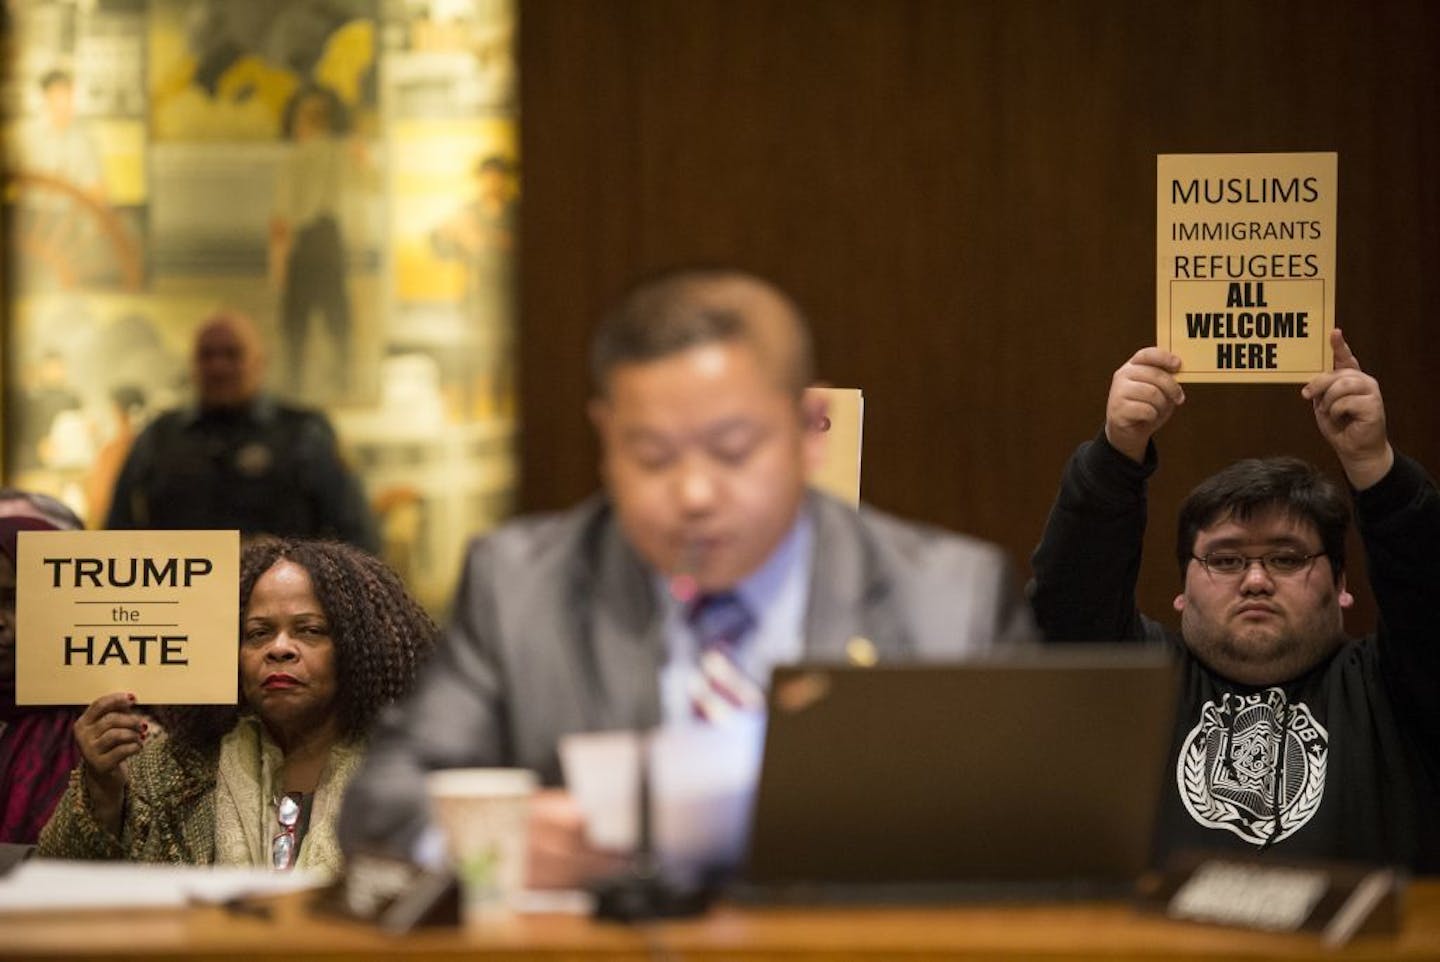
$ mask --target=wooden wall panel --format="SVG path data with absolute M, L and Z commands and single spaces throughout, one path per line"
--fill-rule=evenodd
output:
M 864 495 L 877 506 L 1001 541 L 1025 569 L 1066 456 L 1100 426 L 1110 373 L 1135 349 L 1153 341 L 1154 155 L 1163 152 L 1338 150 L 1340 157 L 1338 316 L 1364 364 L 1382 379 L 1396 441 L 1440 472 L 1440 409 L 1430 388 L 1437 361 L 1433 320 L 1440 312 L 1440 102 L 1440 6 L 1420 0 L 1363 2 L 964 2 L 960 0 L 524 0 L 521 11 L 523 207 L 521 318 L 524 508 L 562 507 L 594 488 L 596 452 L 585 421 L 585 340 L 593 320 L 636 273 L 693 261 L 735 263 L 775 278 L 813 315 L 823 377 L 866 392 Z M 1238 456 L 1289 452 L 1334 466 L 1295 387 L 1192 386 L 1189 403 L 1164 433 L 1141 594 L 1146 609 L 1164 615 L 1176 587 L 1172 524 L 1176 502 L 1198 478 Z M 1365 628 L 1373 612 L 1366 596 L 1353 628 Z

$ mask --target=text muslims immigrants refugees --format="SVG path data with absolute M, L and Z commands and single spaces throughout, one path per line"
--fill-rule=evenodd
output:
M 1336 154 L 1332 153 L 1161 155 L 1157 158 L 1157 344 L 1182 356 L 1182 381 L 1306 381 L 1331 367 L 1328 332 L 1334 326 Z

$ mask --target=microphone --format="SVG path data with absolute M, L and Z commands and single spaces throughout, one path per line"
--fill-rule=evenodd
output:
M 668 578 L 668 590 L 672 598 L 681 605 L 688 606 L 700 595 L 700 588 L 697 574 L 701 564 L 703 548 L 698 538 L 691 537 L 684 540 L 678 555 L 675 570 Z
M 590 888 L 595 897 L 594 918 L 628 922 L 699 915 L 707 909 L 714 893 L 705 887 L 683 888 L 664 878 L 654 839 L 654 804 L 651 772 L 653 767 L 653 732 L 637 726 L 636 803 L 637 840 L 635 849 L 624 872 L 596 883 Z M 687 540 L 682 546 L 675 572 L 668 579 L 668 591 L 677 602 L 687 605 L 699 595 L 699 584 L 694 572 L 699 568 L 701 548 L 696 540 Z

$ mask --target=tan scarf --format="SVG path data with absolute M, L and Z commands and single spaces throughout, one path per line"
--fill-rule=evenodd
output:
M 221 741 L 216 787 L 215 865 L 271 866 L 271 840 L 279 830 L 275 800 L 280 793 L 283 754 L 256 717 L 246 716 Z M 341 798 L 364 753 L 363 744 L 339 743 L 333 746 L 315 793 L 309 827 L 299 849 L 296 866 L 334 876 L 342 870 L 342 858 L 335 832 Z

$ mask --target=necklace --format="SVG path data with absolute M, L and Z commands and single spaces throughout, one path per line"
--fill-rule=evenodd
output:
M 299 843 L 297 830 L 302 808 L 300 799 L 295 797 L 301 793 L 287 793 L 272 799 L 275 806 L 280 831 L 272 837 L 271 850 L 272 867 L 277 870 L 287 870 L 293 867 Z

